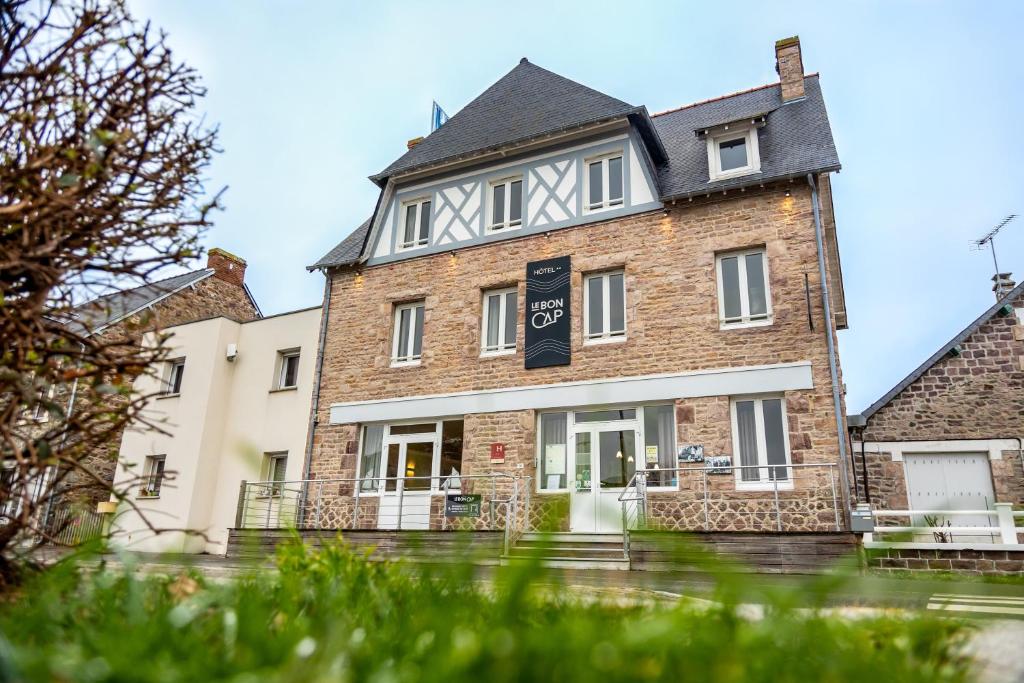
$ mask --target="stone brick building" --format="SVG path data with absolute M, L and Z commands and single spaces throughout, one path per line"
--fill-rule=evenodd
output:
M 208 252 L 207 267 L 134 288 L 115 292 L 84 303 L 75 310 L 73 324 L 80 325 L 88 335 L 101 335 L 113 341 L 128 339 L 140 341 L 146 332 L 198 320 L 220 316 L 240 322 L 260 318 L 260 310 L 244 282 L 245 260 L 216 247 Z M 73 472 L 63 482 L 61 499 L 69 499 L 94 507 L 95 503 L 109 499 L 109 488 L 92 484 L 83 474 Z M 92 454 L 82 462 L 93 474 L 112 484 L 121 438 L 119 434 L 109 441 L 109 450 Z M 76 397 L 80 398 L 79 387 L 62 387 L 56 399 L 64 405 L 68 414 L 74 413 Z M 30 417 L 39 433 L 47 431 L 49 417 L 44 411 Z
M 529 524 L 577 532 L 618 532 L 624 527 L 621 500 L 643 489 L 650 524 L 670 529 L 829 530 L 844 526 L 848 480 L 841 372 L 834 347 L 836 330 L 847 327 L 830 177 L 839 167 L 817 74 L 805 75 L 797 38 L 775 45 L 780 82 L 654 115 L 524 61 L 373 179 L 382 191 L 374 215 L 313 266 L 327 277 L 321 369 L 306 477 L 319 483 L 317 516 L 324 525 L 357 525 L 394 528 L 396 498 L 406 507 L 402 527 L 439 528 L 444 491 L 516 490 Z
M 1024 465 L 1020 456 L 1024 433 L 1024 285 L 1014 286 L 1007 273 L 994 277 L 997 302 L 866 410 L 849 418 L 853 454 L 856 470 L 855 493 L 859 500 L 887 510 L 945 510 L 992 509 L 993 503 L 1024 504 Z M 993 521 L 977 515 L 956 515 L 962 525 L 989 525 Z

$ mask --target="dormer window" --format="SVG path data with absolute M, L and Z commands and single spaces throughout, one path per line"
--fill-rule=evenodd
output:
M 489 212 L 490 220 L 487 231 L 492 233 L 517 228 L 522 225 L 522 207 L 523 201 L 522 188 L 523 184 L 522 177 L 512 177 L 493 182 L 490 186 L 490 208 Z
M 587 160 L 585 179 L 586 183 L 585 194 L 586 200 L 585 207 L 587 211 L 598 211 L 623 205 L 623 158 L 621 153 L 613 153 L 604 156 Z
M 738 129 L 727 125 L 721 132 L 707 135 L 707 143 L 710 178 L 713 181 L 760 172 L 760 164 L 758 144 L 757 127 L 745 125 Z
M 400 250 L 413 249 L 427 245 L 429 240 L 431 209 L 431 202 L 429 198 L 421 198 L 404 203 L 404 216 L 403 237 L 399 245 Z

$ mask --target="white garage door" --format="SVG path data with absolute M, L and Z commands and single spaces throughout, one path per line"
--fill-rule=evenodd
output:
M 937 454 L 904 454 L 910 510 L 978 510 L 993 509 L 994 498 L 988 457 L 988 453 L 941 453 Z M 990 518 L 983 515 L 948 515 L 939 518 L 939 525 L 949 521 L 951 526 L 993 526 L 997 524 L 994 516 Z M 954 533 L 952 540 L 958 542 L 990 540 L 991 535 L 983 533 L 979 535 Z M 914 518 L 914 525 L 924 525 L 924 518 Z

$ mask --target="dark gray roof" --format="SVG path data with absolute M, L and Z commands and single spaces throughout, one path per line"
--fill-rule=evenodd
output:
M 782 105 L 780 85 L 776 84 L 685 107 L 653 116 L 654 125 L 667 151 L 669 161 L 657 168 L 662 199 L 700 194 L 711 191 L 816 172 L 835 171 L 840 167 L 817 75 L 805 76 L 805 98 Z M 694 133 L 699 130 L 736 121 L 755 118 L 766 114 L 766 125 L 760 129 L 758 140 L 762 173 L 723 181 L 710 182 L 705 140 Z
M 530 63 L 524 58 L 518 65 L 453 116 L 440 128 L 429 135 L 380 173 L 370 178 L 376 182 L 396 174 L 478 153 L 577 126 L 645 112 L 642 107 L 636 107 Z
M 662 201 L 819 172 L 832 172 L 840 168 L 817 75 L 805 76 L 805 98 L 782 104 L 780 87 L 777 83 L 672 110 L 650 117 L 644 107 L 636 107 L 569 80 L 524 60 L 438 129 L 372 179 L 379 182 L 394 174 L 484 152 L 549 133 L 592 122 L 628 117 L 637 127 L 655 163 L 659 197 Z M 758 132 L 762 173 L 710 183 L 705 140 L 695 135 L 698 130 L 765 115 L 766 123 Z M 359 260 L 373 216 L 309 269 L 349 265 Z
M 137 287 L 108 294 L 89 301 L 74 308 L 72 314 L 75 323 L 81 326 L 87 332 L 95 332 L 107 325 L 114 323 L 152 304 L 164 296 L 202 280 L 214 273 L 213 269 L 201 269 Z
M 933 366 L 942 359 L 956 346 L 962 343 L 995 315 L 1003 306 L 1011 303 L 1018 297 L 1024 294 L 1024 281 L 1000 299 L 995 304 L 958 334 L 879 399 L 860 414 L 865 420 L 869 418 L 919 378 Z
M 372 217 L 365 221 L 343 240 L 317 262 L 306 269 L 313 270 L 322 268 L 349 265 L 356 262 L 360 257 L 366 237 L 372 221 Z

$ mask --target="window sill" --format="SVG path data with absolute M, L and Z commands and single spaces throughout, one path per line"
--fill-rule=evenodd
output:
M 489 226 L 485 228 L 484 235 L 495 235 L 518 231 L 522 226 L 520 223 L 515 225 Z
M 268 393 L 277 393 L 293 391 L 297 391 L 297 385 L 293 386 L 285 387 L 280 387 L 271 389 Z
M 406 361 L 398 361 L 392 360 L 389 367 L 394 369 L 409 368 L 417 367 L 422 364 L 422 360 Z
M 774 324 L 774 319 L 770 317 L 764 320 L 730 322 L 720 321 L 720 330 L 743 329 L 749 328 L 764 327 L 770 326 Z
M 752 175 L 760 174 L 761 172 L 760 168 L 746 167 L 747 168 L 731 170 L 727 172 L 718 173 L 710 177 L 708 182 L 711 183 Z
M 139 494 L 134 497 L 138 500 L 155 500 L 160 498 L 160 494 L 151 495 L 153 494 Z
M 423 242 L 423 243 L 405 246 L 406 245 L 398 245 L 396 249 L 396 253 L 400 253 L 411 252 L 424 249 L 429 246 L 429 242 Z
M 482 351 L 479 357 L 482 359 L 496 358 L 516 355 L 517 349 L 513 348 L 499 351 Z
M 589 339 L 585 339 L 583 343 L 584 346 L 597 346 L 609 344 L 622 343 L 627 342 L 628 337 L 624 335 L 620 336 L 604 337 Z
M 599 214 L 605 212 L 625 207 L 624 201 L 619 201 L 619 202 L 591 208 L 589 207 L 584 207 L 583 211 L 583 215 Z
M 160 400 L 180 397 L 180 392 L 173 393 L 164 393 L 160 394 L 155 397 L 158 400 Z

